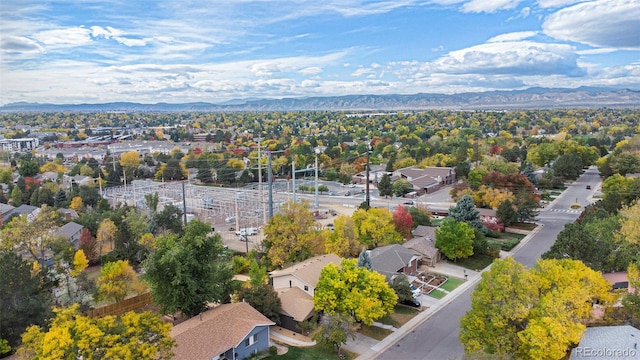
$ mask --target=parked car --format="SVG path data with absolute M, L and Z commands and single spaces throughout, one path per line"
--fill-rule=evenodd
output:
M 591 185 L 587 185 L 586 188 L 588 190 L 592 189 L 591 188 Z
M 406 201 L 405 200 L 404 205 L 415 205 L 415 202 L 412 200 L 408 200 L 410 201 Z
M 421 304 L 418 300 L 414 299 L 408 299 L 410 300 L 401 301 L 401 304 L 417 308 L 420 308 Z
M 422 291 L 414 285 L 412 283 L 410 286 L 412 293 L 414 297 L 415 298 L 416 298 L 422 295 Z
M 236 230 L 236 235 L 241 236 L 248 236 L 255 235 L 258 233 L 258 229 L 256 228 L 242 228 L 237 231 Z

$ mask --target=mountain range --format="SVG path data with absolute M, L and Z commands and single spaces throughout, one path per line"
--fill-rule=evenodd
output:
M 421 110 L 435 109 L 452 110 L 513 110 L 571 108 L 600 108 L 605 107 L 628 108 L 640 108 L 640 90 L 587 87 L 574 88 L 576 89 L 548 88 L 530 88 L 525 90 L 509 91 L 474 92 L 455 94 L 429 94 L 431 93 L 380 95 L 364 95 L 246 100 L 236 100 L 219 103 L 196 102 L 190 103 L 163 103 L 147 104 L 128 102 L 116 102 L 92 104 L 47 104 L 19 102 L 0 106 L 0 112 L 111 112 L 115 111 L 130 112 L 222 112 L 245 111 L 360 111 Z

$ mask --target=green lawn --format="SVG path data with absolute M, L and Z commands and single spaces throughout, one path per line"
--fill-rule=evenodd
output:
M 520 240 L 524 238 L 526 236 L 525 234 L 521 234 L 506 232 L 500 234 L 500 239 L 505 239 L 509 240 L 514 239 Z
M 383 317 L 377 320 L 376 321 L 386 325 L 390 325 L 399 328 L 420 312 L 415 309 L 406 306 L 396 305 L 394 308 L 394 312 Z
M 481 270 L 488 266 L 492 263 L 495 258 L 487 255 L 481 254 L 477 254 L 465 259 L 461 259 L 457 260 L 454 264 L 458 265 L 471 270 Z
M 277 359 L 278 360 L 341 360 L 338 356 L 335 348 L 324 347 L 319 345 L 311 347 L 297 347 L 289 346 L 287 354 L 263 357 L 263 359 L 273 360 Z M 345 356 L 344 359 L 353 359 L 357 357 L 357 354 L 349 352 L 343 349 L 341 353 Z
M 450 292 L 456 288 L 464 282 L 464 280 L 452 277 L 448 277 L 448 279 L 445 283 L 440 286 L 440 288 Z
M 428 295 L 437 299 L 442 299 L 445 295 L 446 297 L 446 293 L 440 290 L 436 289 L 435 289 L 428 293 Z

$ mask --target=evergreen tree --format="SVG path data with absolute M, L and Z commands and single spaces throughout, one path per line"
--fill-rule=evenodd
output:
M 537 186 L 538 184 L 537 178 L 534 172 L 531 162 L 527 162 L 523 170 L 522 174 L 526 176 L 529 181 L 534 185 Z
M 120 186 L 122 185 L 122 181 L 117 171 L 113 170 L 107 174 L 106 182 L 107 180 L 107 187 L 111 187 Z
M 360 267 L 364 267 L 369 270 L 372 270 L 372 265 L 370 255 L 366 249 L 363 249 L 360 254 L 358 258 L 358 261 L 357 266 Z
M 449 209 L 449 216 L 456 221 L 461 222 L 465 222 L 472 226 L 475 229 L 484 233 L 486 230 L 480 219 L 480 215 L 478 211 L 475 207 L 473 199 L 468 195 L 464 195 L 461 199 L 458 200 L 457 204 Z
M 500 204 L 496 212 L 496 215 L 502 222 L 507 227 L 517 222 L 517 213 L 512 202 L 507 199 Z
M 208 161 L 204 160 L 206 161 L 200 161 L 199 163 L 198 172 L 196 178 L 197 179 L 203 183 L 209 183 L 213 182 L 212 174 L 210 165 L 209 165 Z
M 379 194 L 382 198 L 383 195 L 386 198 L 394 193 L 393 192 L 389 174 L 384 174 L 381 179 L 377 186 L 378 188 Z

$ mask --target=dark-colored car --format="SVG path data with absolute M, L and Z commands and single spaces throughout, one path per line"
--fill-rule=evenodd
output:
M 411 299 L 407 300 L 401 301 L 401 304 L 408 306 L 414 307 L 416 308 L 420 308 L 421 304 L 420 302 L 415 299 Z
M 587 185 L 586 188 L 586 189 L 590 190 L 591 189 L 591 185 Z

